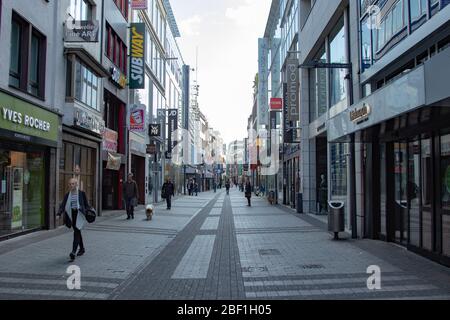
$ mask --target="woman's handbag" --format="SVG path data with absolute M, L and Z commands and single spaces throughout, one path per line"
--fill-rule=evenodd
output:
M 135 196 L 131 201 L 130 204 L 132 207 L 136 207 L 138 204 L 138 200 Z
M 91 208 L 87 210 L 85 214 L 86 219 L 88 223 L 93 223 L 95 221 L 96 217 L 96 212 L 94 208 Z
M 63 219 L 64 219 L 63 221 L 66 227 L 70 229 L 71 227 L 72 229 L 72 224 L 71 220 L 66 212 L 64 212 L 63 215 Z

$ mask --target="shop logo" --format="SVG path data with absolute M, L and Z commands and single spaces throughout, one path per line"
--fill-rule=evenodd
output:
M 357 109 L 350 111 L 350 120 L 355 123 L 358 124 L 359 124 L 368 118 L 371 112 L 371 108 L 368 104 L 364 103 L 362 108 Z
M 145 56 L 145 23 L 131 23 L 131 32 L 130 41 L 131 53 L 130 74 L 130 78 L 129 89 L 145 89 L 145 72 L 144 68 L 145 64 L 144 62 Z
M 33 128 L 45 132 L 50 132 L 50 123 L 46 121 L 25 114 L 3 107 L 2 110 L 2 116 L 3 120 L 9 121 L 13 123 L 23 125 L 27 127 Z
M 149 136 L 152 137 L 159 137 L 161 134 L 161 125 L 159 124 L 150 124 L 149 129 Z
M 125 76 L 116 68 L 115 67 L 111 67 L 110 71 L 111 73 L 111 78 L 113 82 L 121 88 L 125 88 L 127 84 L 127 80 Z

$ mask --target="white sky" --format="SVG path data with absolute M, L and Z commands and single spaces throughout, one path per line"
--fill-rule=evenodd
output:
M 202 111 L 207 117 L 212 128 L 221 132 L 224 142 L 228 143 L 234 140 L 240 140 L 247 136 L 246 130 L 248 117 L 251 112 L 253 104 L 253 85 L 254 77 L 258 70 L 258 54 L 257 50 L 258 38 L 263 36 L 272 0 L 170 0 L 173 11 L 182 37 L 177 39 L 185 62 L 195 69 L 196 57 L 196 47 L 198 47 L 198 82 L 200 86 L 199 104 Z M 195 79 L 195 73 L 191 76 Z

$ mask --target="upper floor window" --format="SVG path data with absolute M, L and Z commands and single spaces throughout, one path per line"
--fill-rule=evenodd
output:
M 122 72 L 127 73 L 127 48 L 125 44 L 108 23 L 106 25 L 107 38 L 106 45 L 106 55 Z
M 120 11 L 127 21 L 128 21 L 129 2 L 129 1 L 130 0 L 113 0 L 119 9 Z
M 83 20 L 92 20 L 93 14 L 92 15 L 93 8 L 92 4 L 87 0 L 71 0 L 70 3 L 70 7 L 69 12 L 73 19 L 78 21 Z
M 10 59 L 9 82 L 10 86 L 18 88 L 40 98 L 44 98 L 45 92 L 45 77 L 46 37 L 31 25 L 14 12 L 13 12 L 11 28 L 10 53 Z
M 417 20 L 427 13 L 428 9 L 428 0 L 409 0 L 410 4 L 411 23 Z

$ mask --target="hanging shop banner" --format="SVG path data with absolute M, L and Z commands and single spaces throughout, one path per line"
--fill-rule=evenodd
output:
M 83 20 L 79 21 L 70 19 L 68 19 L 65 24 L 64 31 L 64 42 L 99 42 L 99 20 Z
M 130 64 L 129 89 L 145 89 L 145 46 L 146 48 L 145 39 L 145 23 L 131 23 L 130 32 L 130 49 L 131 55 L 130 60 Z
M 287 97 L 288 92 L 286 83 L 283 83 L 283 98 L 284 96 L 283 103 L 283 112 L 284 116 L 283 135 L 284 137 L 283 142 L 286 143 L 293 143 L 293 138 L 292 129 L 290 129 L 291 125 L 291 122 L 289 121 Z
M 147 0 L 132 0 L 131 3 L 131 9 L 134 10 L 146 10 L 148 8 L 147 4 Z
M 159 123 L 161 128 L 161 138 L 164 139 L 166 138 L 166 109 L 157 109 L 157 123 Z
M 121 163 L 121 156 L 117 156 L 109 152 L 108 153 L 108 157 L 106 169 L 118 171 L 120 169 Z
M 170 154 L 172 150 L 175 146 L 177 142 L 173 143 L 172 140 L 172 133 L 178 129 L 178 110 L 176 109 L 168 109 L 168 151 Z
M 277 126 L 277 115 L 278 111 L 270 111 L 270 130 L 275 130 Z
M 150 124 L 149 127 L 149 136 L 152 137 L 161 137 L 161 124 L 159 123 L 155 123 L 157 124 Z
M 103 133 L 103 150 L 106 151 L 116 153 L 118 148 L 118 134 L 117 132 L 107 128 L 106 127 Z
M 270 101 L 270 109 L 271 111 L 275 110 L 278 111 L 282 111 L 283 107 L 283 99 L 281 98 L 271 98 Z
M 299 86 L 299 73 L 298 66 L 299 64 L 298 59 L 288 59 L 286 64 L 287 82 L 287 95 L 288 115 L 288 119 L 295 124 L 299 119 L 299 102 L 298 104 L 299 96 L 298 92 Z
M 131 132 L 140 133 L 145 133 L 145 114 L 146 106 L 142 104 L 135 104 L 130 106 L 130 130 Z

